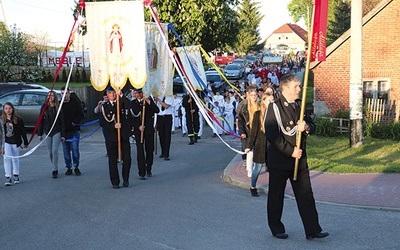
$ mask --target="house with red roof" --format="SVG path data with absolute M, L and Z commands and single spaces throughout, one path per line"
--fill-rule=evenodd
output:
M 362 77 L 364 97 L 385 99 L 389 101 L 400 100 L 400 34 L 398 25 L 400 22 L 400 0 L 382 0 L 367 14 L 363 17 L 362 38 Z M 350 102 L 350 53 L 351 29 L 346 32 L 327 48 L 326 53 L 326 61 L 310 63 L 310 67 L 314 74 L 314 113 L 317 115 L 334 114 L 339 110 L 349 110 Z M 396 110 L 400 110 L 397 106 Z
M 289 54 L 292 50 L 295 54 L 299 51 L 305 51 L 307 43 L 307 36 L 308 32 L 298 25 L 296 24 L 286 23 L 274 31 L 270 36 L 266 38 L 265 43 L 265 50 L 269 50 L 274 53 L 283 54 Z

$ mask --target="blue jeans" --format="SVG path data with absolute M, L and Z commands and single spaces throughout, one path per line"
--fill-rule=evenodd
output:
M 71 168 L 72 166 L 72 161 L 75 168 L 79 167 L 79 162 L 80 156 L 79 151 L 79 147 L 80 131 L 72 131 L 74 132 L 69 132 L 65 139 L 68 140 L 73 140 L 70 142 L 65 141 L 61 144 L 63 144 L 63 150 L 64 160 L 67 168 Z M 71 157 L 71 152 L 72 154 L 72 160 Z
M 251 179 L 251 187 L 256 188 L 256 184 L 261 170 L 263 164 L 261 163 L 255 163 L 254 161 L 253 166 L 253 167 Z

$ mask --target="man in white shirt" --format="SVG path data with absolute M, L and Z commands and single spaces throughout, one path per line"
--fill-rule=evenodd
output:
M 161 96 L 155 98 L 156 103 L 160 110 L 160 111 L 157 115 L 157 128 L 159 135 L 161 149 L 161 153 L 160 158 L 164 158 L 164 160 L 168 161 L 170 160 L 169 156 L 171 140 L 172 129 L 173 117 L 173 106 L 174 98 L 171 96 Z

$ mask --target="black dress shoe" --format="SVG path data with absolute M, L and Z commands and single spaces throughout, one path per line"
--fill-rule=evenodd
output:
M 165 157 L 164 160 L 169 161 L 171 159 L 169 157 Z
M 143 176 L 139 176 L 141 177 L 138 179 L 142 180 L 146 180 L 147 179 Z
M 112 187 L 115 189 L 119 189 L 120 188 L 119 185 L 113 185 Z
M 329 233 L 327 232 L 321 231 L 321 232 L 310 235 L 307 235 L 306 238 L 307 239 L 319 238 L 323 238 L 329 236 Z
M 162 153 L 159 157 L 160 158 L 164 158 L 165 157 Z
M 288 238 L 288 234 L 284 233 L 276 233 L 278 234 L 273 234 L 273 236 L 280 239 L 284 239 Z
M 128 187 L 129 185 L 129 181 L 123 181 L 123 187 Z
M 147 173 L 147 177 L 152 177 L 152 173 Z

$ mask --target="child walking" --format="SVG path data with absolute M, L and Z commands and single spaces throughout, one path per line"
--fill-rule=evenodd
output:
M 1 118 L 3 124 L 4 130 L 5 145 L 4 146 L 4 165 L 6 181 L 5 184 L 7 186 L 12 186 L 12 181 L 11 177 L 13 176 L 13 180 L 14 184 L 18 184 L 20 182 L 19 175 L 19 159 L 15 156 L 19 156 L 20 148 L 23 139 L 24 144 L 24 148 L 28 148 L 28 141 L 23 121 L 16 113 L 14 106 L 10 102 L 6 102 L 3 107 L 3 110 Z

